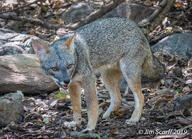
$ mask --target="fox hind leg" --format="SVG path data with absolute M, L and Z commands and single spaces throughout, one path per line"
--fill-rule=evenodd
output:
M 119 86 L 119 82 L 122 74 L 120 70 L 119 66 L 115 66 L 115 67 L 108 69 L 104 70 L 102 73 L 102 78 L 106 88 L 107 88 L 108 92 L 109 90 L 111 100 L 110 105 L 106 112 L 104 113 L 103 118 L 106 118 L 110 116 L 111 112 L 115 111 L 116 110 L 120 107 L 121 103 L 121 99 L 122 99 L 120 92 Z
M 133 61 L 133 57 L 131 60 L 127 60 L 129 59 L 125 57 L 120 60 L 120 68 L 126 81 L 127 81 L 129 87 L 133 93 L 134 97 L 135 104 L 135 108 L 130 119 L 126 120 L 126 123 L 129 124 L 134 124 L 139 121 L 139 120 L 141 116 L 144 104 L 144 97 L 141 90 L 142 89 L 141 84 L 141 80 L 142 64 L 142 60 L 135 57 Z

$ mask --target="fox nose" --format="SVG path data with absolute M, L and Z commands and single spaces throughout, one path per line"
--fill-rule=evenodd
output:
M 69 84 L 70 83 L 70 79 L 68 79 L 64 80 L 65 85 L 66 84 Z

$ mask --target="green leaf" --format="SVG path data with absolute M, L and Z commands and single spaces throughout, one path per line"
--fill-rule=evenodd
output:
M 98 135 L 97 134 L 97 139 L 101 139 L 102 138 Z
M 182 90 L 180 89 L 175 90 L 178 92 L 176 93 L 182 93 Z
M 58 91 L 58 92 L 54 97 L 59 100 L 62 101 L 69 99 L 70 99 L 70 95 L 68 91 L 62 90 Z
M 66 96 L 67 95 L 63 92 L 60 92 L 60 91 L 56 94 L 56 98 L 60 98 L 58 99 L 62 98 L 65 98 Z
M 105 139 L 109 139 L 106 135 L 102 138 Z
M 44 117 L 43 122 L 47 124 L 48 123 L 50 122 L 49 118 L 45 118 Z

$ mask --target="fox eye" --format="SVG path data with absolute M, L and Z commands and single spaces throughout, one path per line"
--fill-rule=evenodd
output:
M 60 69 L 57 67 L 52 67 L 52 69 L 51 67 L 52 71 L 58 71 Z
M 73 64 L 68 64 L 67 66 L 67 70 L 68 69 L 72 68 Z

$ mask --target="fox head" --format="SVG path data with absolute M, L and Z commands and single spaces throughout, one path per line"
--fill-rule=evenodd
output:
M 76 34 L 75 34 L 71 37 L 66 37 L 58 40 L 53 43 L 52 45 L 48 46 L 49 45 L 40 40 L 34 40 L 32 41 L 32 45 L 36 53 L 40 60 L 40 62 L 41 68 L 43 72 L 51 77 L 58 86 L 62 88 L 67 89 L 71 79 L 71 76 L 75 67 L 74 45 L 74 41 Z

